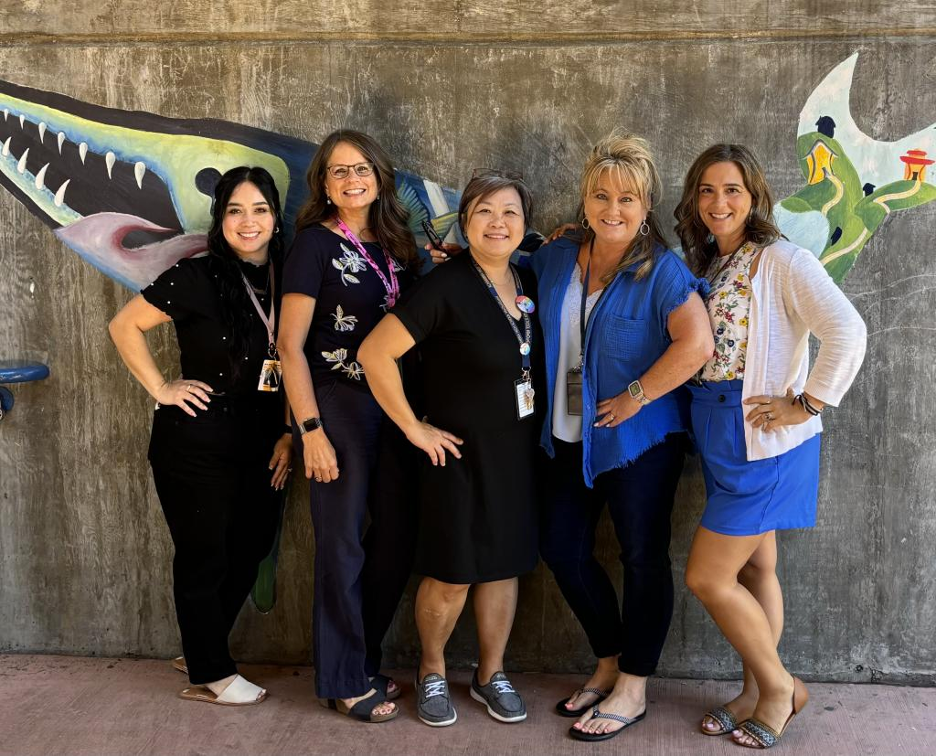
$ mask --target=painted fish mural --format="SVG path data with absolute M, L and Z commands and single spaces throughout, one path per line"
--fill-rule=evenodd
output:
M 304 173 L 318 145 L 279 134 L 224 121 L 172 119 L 144 112 L 130 112 L 93 105 L 60 94 L 31 89 L 0 81 L 0 182 L 38 218 L 51 227 L 60 240 L 103 273 L 136 291 L 142 288 L 180 258 L 205 252 L 212 192 L 222 172 L 240 165 L 261 165 L 271 173 L 282 195 L 288 227 L 305 195 Z M 443 238 L 455 223 L 456 193 L 405 171 L 397 171 L 397 194 L 410 213 L 410 223 L 418 241 L 425 242 L 420 222 L 429 219 Z

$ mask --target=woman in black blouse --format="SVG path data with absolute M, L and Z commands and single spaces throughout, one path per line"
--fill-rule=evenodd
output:
M 386 154 L 372 138 L 360 132 L 338 130 L 325 138 L 306 173 L 310 196 L 297 217 L 297 235 L 285 264 L 283 320 L 279 343 L 292 412 L 301 441 L 306 477 L 310 479 L 310 505 L 315 535 L 313 646 L 317 695 L 332 708 L 367 722 L 389 721 L 399 713 L 391 700 L 401 692 L 394 681 L 379 675 L 380 645 L 409 575 L 406 523 L 390 488 L 374 484 L 381 434 L 389 433 L 382 410 L 372 396 L 356 353 L 359 344 L 406 288 L 416 256 L 415 242 L 407 226 L 407 213 L 395 195 L 395 173 Z M 364 526 L 369 507 L 373 523 L 366 534 Z
M 229 632 L 256 578 L 258 565 L 270 550 L 276 530 L 278 511 L 277 491 L 286 484 L 291 453 L 291 434 L 284 433 L 284 401 L 279 391 L 274 336 L 282 243 L 280 201 L 272 176 L 262 168 L 239 167 L 226 172 L 216 185 L 207 256 L 181 260 L 131 300 L 110 322 L 110 333 L 122 358 L 135 377 L 157 401 L 149 453 L 156 489 L 175 548 L 173 567 L 175 605 L 191 686 L 179 694 L 186 699 L 228 705 L 249 705 L 263 701 L 267 692 L 238 675 L 228 648 Z M 149 352 L 144 332 L 171 320 L 175 323 L 184 378 L 166 381 Z

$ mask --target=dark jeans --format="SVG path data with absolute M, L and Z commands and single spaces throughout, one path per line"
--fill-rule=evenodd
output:
M 604 472 L 596 478 L 593 490 L 585 485 L 582 473 L 582 443 L 570 444 L 554 438 L 555 459 L 545 465 L 545 505 L 542 510 L 541 555 L 553 573 L 565 599 L 584 628 L 595 655 L 600 658 L 619 655 L 619 670 L 637 676 L 649 676 L 655 671 L 670 624 L 673 607 L 673 582 L 669 555 L 671 514 L 676 487 L 683 465 L 686 442 L 685 434 L 669 434 L 663 442 L 654 446 L 625 467 Z M 606 502 L 621 549 L 620 558 L 623 565 L 623 605 L 619 613 L 617 596 L 610 579 L 593 554 L 596 527 Z
M 363 695 L 371 686 L 368 677 L 378 672 L 381 655 L 380 646 L 406 585 L 414 552 L 415 525 L 411 508 L 416 499 L 409 490 L 413 481 L 406 462 L 412 458 L 411 445 L 392 425 L 370 393 L 338 381 L 316 387 L 316 398 L 325 431 L 336 452 L 340 478 L 327 484 L 310 481 L 310 504 L 315 536 L 313 620 L 313 654 L 316 671 L 316 694 L 322 698 L 348 698 Z M 368 513 L 372 524 L 365 530 Z
M 155 412 L 149 453 L 156 489 L 175 548 L 173 582 L 176 611 L 190 680 L 194 685 L 216 681 L 237 672 L 228 648 L 228 636 L 257 575 L 257 568 L 272 546 L 278 519 L 278 497 L 270 484 L 272 472 L 267 468 L 276 440 L 282 431 L 282 410 L 277 406 L 217 398 L 193 419 L 176 407 L 162 407 Z

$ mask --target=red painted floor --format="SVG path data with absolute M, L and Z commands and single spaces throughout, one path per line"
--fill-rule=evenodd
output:
M 401 715 L 392 723 L 361 724 L 319 707 L 314 694 L 310 667 L 243 666 L 248 678 L 270 690 L 270 699 L 255 707 L 233 708 L 183 701 L 175 695 L 188 681 L 165 661 L 0 654 L 0 752 L 3 756 L 168 754 L 211 756 L 215 754 L 334 754 L 371 756 L 397 754 L 514 754 L 521 756 L 560 754 L 746 755 L 727 737 L 704 737 L 695 730 L 704 708 L 732 697 L 736 683 L 677 680 L 652 680 L 648 718 L 612 740 L 592 745 L 571 740 L 566 733 L 571 721 L 553 714 L 554 704 L 582 683 L 580 678 L 561 675 L 515 675 L 511 679 L 525 697 L 530 717 L 523 724 L 498 724 L 466 693 L 470 672 L 452 672 L 450 678 L 459 719 L 453 727 L 429 728 L 416 719 L 409 671 L 396 675 L 404 684 Z M 812 683 L 810 703 L 774 752 L 801 756 L 936 754 L 936 689 L 885 686 Z

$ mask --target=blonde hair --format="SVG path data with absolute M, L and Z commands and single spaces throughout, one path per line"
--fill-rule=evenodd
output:
M 650 231 L 645 235 L 638 233 L 623 253 L 617 265 L 603 279 L 606 284 L 620 272 L 634 265 L 638 265 L 635 276 L 638 280 L 646 276 L 652 269 L 658 249 L 667 247 L 665 238 L 652 210 L 662 199 L 662 182 L 656 167 L 647 141 L 635 135 L 615 131 L 594 145 L 582 173 L 580 183 L 580 201 L 578 215 L 584 222 L 584 206 L 586 198 L 594 191 L 605 176 L 609 176 L 625 188 L 635 193 L 647 209 L 646 223 Z M 585 228 L 583 240 L 590 243 L 594 237 L 593 229 Z

